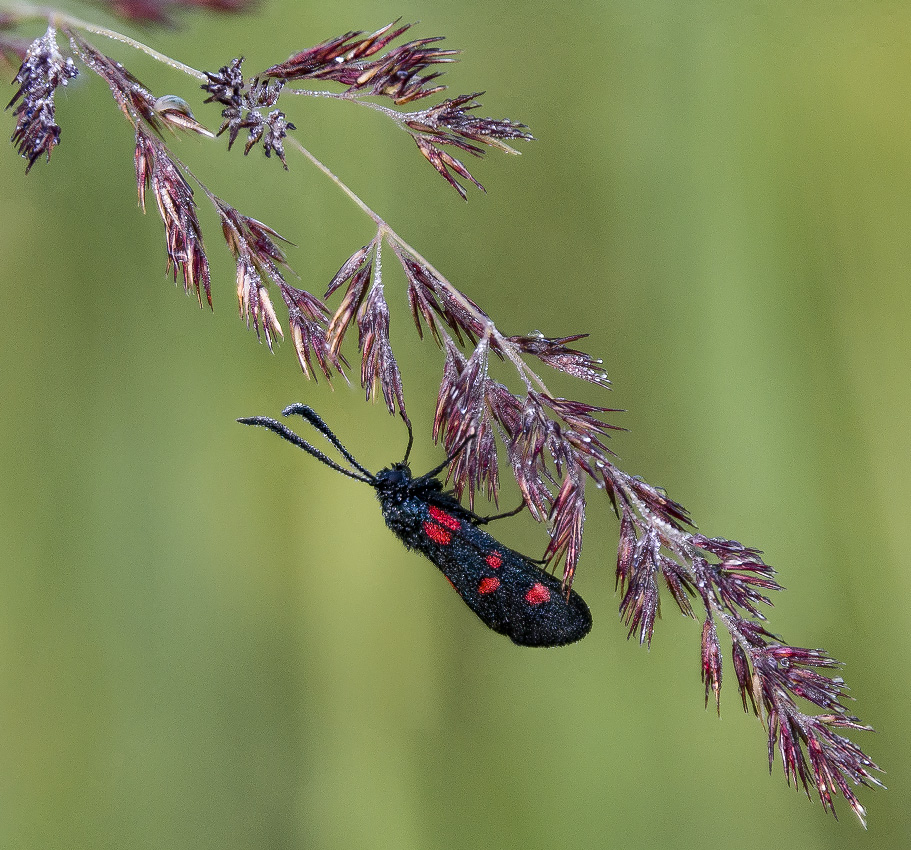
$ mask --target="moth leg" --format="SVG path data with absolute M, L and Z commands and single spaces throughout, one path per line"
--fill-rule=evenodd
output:
M 473 514 L 472 517 L 475 525 L 484 525 L 492 521 L 514 516 L 522 512 L 526 506 L 524 500 L 523 500 L 517 508 L 511 511 L 486 517 L 482 517 Z

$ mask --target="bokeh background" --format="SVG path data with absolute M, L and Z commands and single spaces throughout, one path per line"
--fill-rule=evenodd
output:
M 242 53 L 251 72 L 347 29 L 371 30 L 399 16 L 465 50 L 462 62 L 446 71 L 451 94 L 484 90 L 484 113 L 526 121 L 539 139 L 515 159 L 494 153 L 472 170 L 489 190 L 462 203 L 393 125 L 372 112 L 332 102 L 294 101 L 289 112 L 304 142 L 509 332 L 590 333 L 589 349 L 603 357 L 615 387 L 610 395 L 554 379 L 558 391 L 625 409 L 613 445 L 624 468 L 670 490 L 709 536 L 728 536 L 763 549 L 788 590 L 777 598 L 770 626 L 794 644 L 826 648 L 844 662 L 859 716 L 879 731 L 855 737 L 887 771 L 888 792 L 860 792 L 871 822 L 865 833 L 842 803 L 838 823 L 767 771 L 764 729 L 741 709 L 729 666 L 720 717 L 703 708 L 698 627 L 667 604 L 650 652 L 626 640 L 613 587 L 616 525 L 606 502 L 593 493 L 577 585 L 597 619 L 587 640 L 566 650 L 524 651 L 483 628 L 421 556 L 406 553 L 383 525 L 373 493 L 265 434 L 234 425 L 237 415 L 274 414 L 293 400 L 313 403 L 368 468 L 400 458 L 405 430 L 354 387 L 306 383 L 287 342 L 272 356 L 236 318 L 233 267 L 212 212 L 201 207 L 213 265 L 215 313 L 200 309 L 166 278 L 162 227 L 153 205 L 144 218 L 136 207 L 131 134 L 101 81 L 85 74 L 57 97 L 63 144 L 27 176 L 12 147 L 0 156 L 0 271 L 4 284 L 0 367 L 0 846 L 7 848 L 656 848 L 904 848 L 910 841 L 909 604 L 911 248 L 911 8 L 906 2 L 404 2 L 327 4 L 272 0 L 248 17 L 185 16 L 183 29 L 125 29 L 195 67 L 213 69 Z M 217 193 L 296 242 L 289 256 L 305 287 L 317 292 L 372 231 L 369 222 L 321 175 L 291 151 L 288 174 L 275 161 L 196 138 L 175 140 L 175 149 Z M 442 459 L 428 437 L 442 358 L 411 327 L 401 279 L 387 263 L 395 343 L 418 436 L 412 463 L 420 471 Z M 157 92 L 185 96 L 210 128 L 220 121 L 191 80 L 123 47 L 93 38 Z M 505 542 L 534 554 L 545 546 L 544 530 L 522 516 L 498 527 Z M 82 4 L 64 5 L 101 23 L 113 19 Z

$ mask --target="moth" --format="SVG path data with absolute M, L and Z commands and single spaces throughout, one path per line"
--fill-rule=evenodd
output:
M 518 512 L 483 518 L 462 506 L 451 492 L 446 490 L 440 477 L 464 445 L 437 467 L 418 477 L 413 477 L 407 460 L 414 439 L 409 424 L 409 442 L 404 459 L 373 474 L 358 462 L 313 409 L 299 402 L 284 409 L 283 416 L 299 415 L 323 435 L 348 463 L 350 470 L 342 466 L 275 419 L 261 416 L 237 419 L 242 424 L 267 428 L 343 475 L 374 487 L 387 525 L 408 549 L 417 550 L 437 566 L 472 611 L 491 629 L 510 638 L 517 646 L 552 647 L 574 643 L 587 635 L 593 623 L 588 606 L 574 590 L 565 591 L 561 581 L 527 557 L 503 545 L 482 528 L 486 523 Z

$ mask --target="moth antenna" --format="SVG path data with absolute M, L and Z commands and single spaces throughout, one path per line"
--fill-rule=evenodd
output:
M 376 482 L 374 476 L 358 464 L 338 445 L 337 440 L 331 440 L 336 447 L 365 475 L 359 475 L 341 466 L 288 428 L 286 425 L 268 417 L 251 417 L 237 419 L 240 424 L 259 426 L 271 430 L 334 470 L 350 478 L 375 486 Z
M 344 446 L 316 411 L 307 405 L 300 403 L 295 403 L 285 408 L 282 412 L 282 416 L 299 415 L 325 436 L 330 443 L 334 446 L 353 467 L 373 481 L 375 476 L 362 466 Z

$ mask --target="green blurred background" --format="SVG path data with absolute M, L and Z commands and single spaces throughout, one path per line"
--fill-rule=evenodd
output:
M 153 205 L 144 218 L 136 207 L 131 134 L 101 81 L 85 74 L 57 97 L 63 144 L 27 176 L 12 146 L 0 158 L 0 252 L 5 320 L 0 342 L 0 803 L 2 848 L 759 848 L 896 848 L 909 846 L 908 519 L 911 514 L 909 240 L 911 232 L 911 6 L 906 2 L 439 2 L 318 4 L 275 0 L 248 17 L 187 16 L 182 31 L 125 29 L 195 67 L 213 69 L 242 53 L 250 73 L 346 29 L 373 29 L 401 15 L 465 53 L 446 74 L 451 94 L 487 89 L 483 113 L 526 121 L 539 139 L 515 159 L 493 153 L 472 169 L 489 190 L 462 203 L 387 120 L 345 104 L 297 100 L 289 106 L 300 139 L 510 332 L 589 333 L 616 387 L 610 395 L 554 379 L 557 391 L 629 410 L 614 420 L 632 430 L 613 439 L 623 467 L 667 488 L 709 533 L 763 548 L 788 591 L 778 597 L 770 626 L 794 644 L 824 647 L 844 662 L 859 716 L 879 733 L 854 736 L 887 771 L 888 792 L 860 792 L 871 822 L 865 833 L 843 803 L 838 823 L 785 785 L 778 761 L 769 777 L 762 726 L 743 714 L 728 665 L 721 719 L 703 708 L 698 626 L 666 608 L 650 653 L 625 639 L 612 584 L 617 527 L 606 502 L 593 493 L 577 587 L 594 610 L 596 628 L 582 644 L 558 651 L 523 651 L 482 627 L 427 561 L 404 550 L 384 527 L 373 494 L 269 436 L 234 425 L 237 415 L 274 414 L 293 400 L 312 403 L 370 469 L 400 458 L 403 427 L 351 387 L 306 383 L 287 341 L 273 357 L 236 318 L 233 269 L 210 208 L 201 209 L 213 265 L 215 312 L 202 311 L 166 278 L 162 227 Z M 307 288 L 317 292 L 372 228 L 337 189 L 292 151 L 287 174 L 274 162 L 199 139 L 177 139 L 174 148 L 218 194 L 297 243 L 289 258 Z M 411 328 L 401 280 L 388 262 L 387 290 L 410 412 L 419 432 L 413 463 L 421 471 L 442 459 L 428 437 L 442 358 Z M 211 128 L 220 121 L 190 80 L 121 46 L 92 39 L 158 92 L 184 95 Z M 544 531 L 525 516 L 497 529 L 508 543 L 532 553 L 544 548 Z M 76 4 L 66 7 L 105 23 L 110 18 Z

